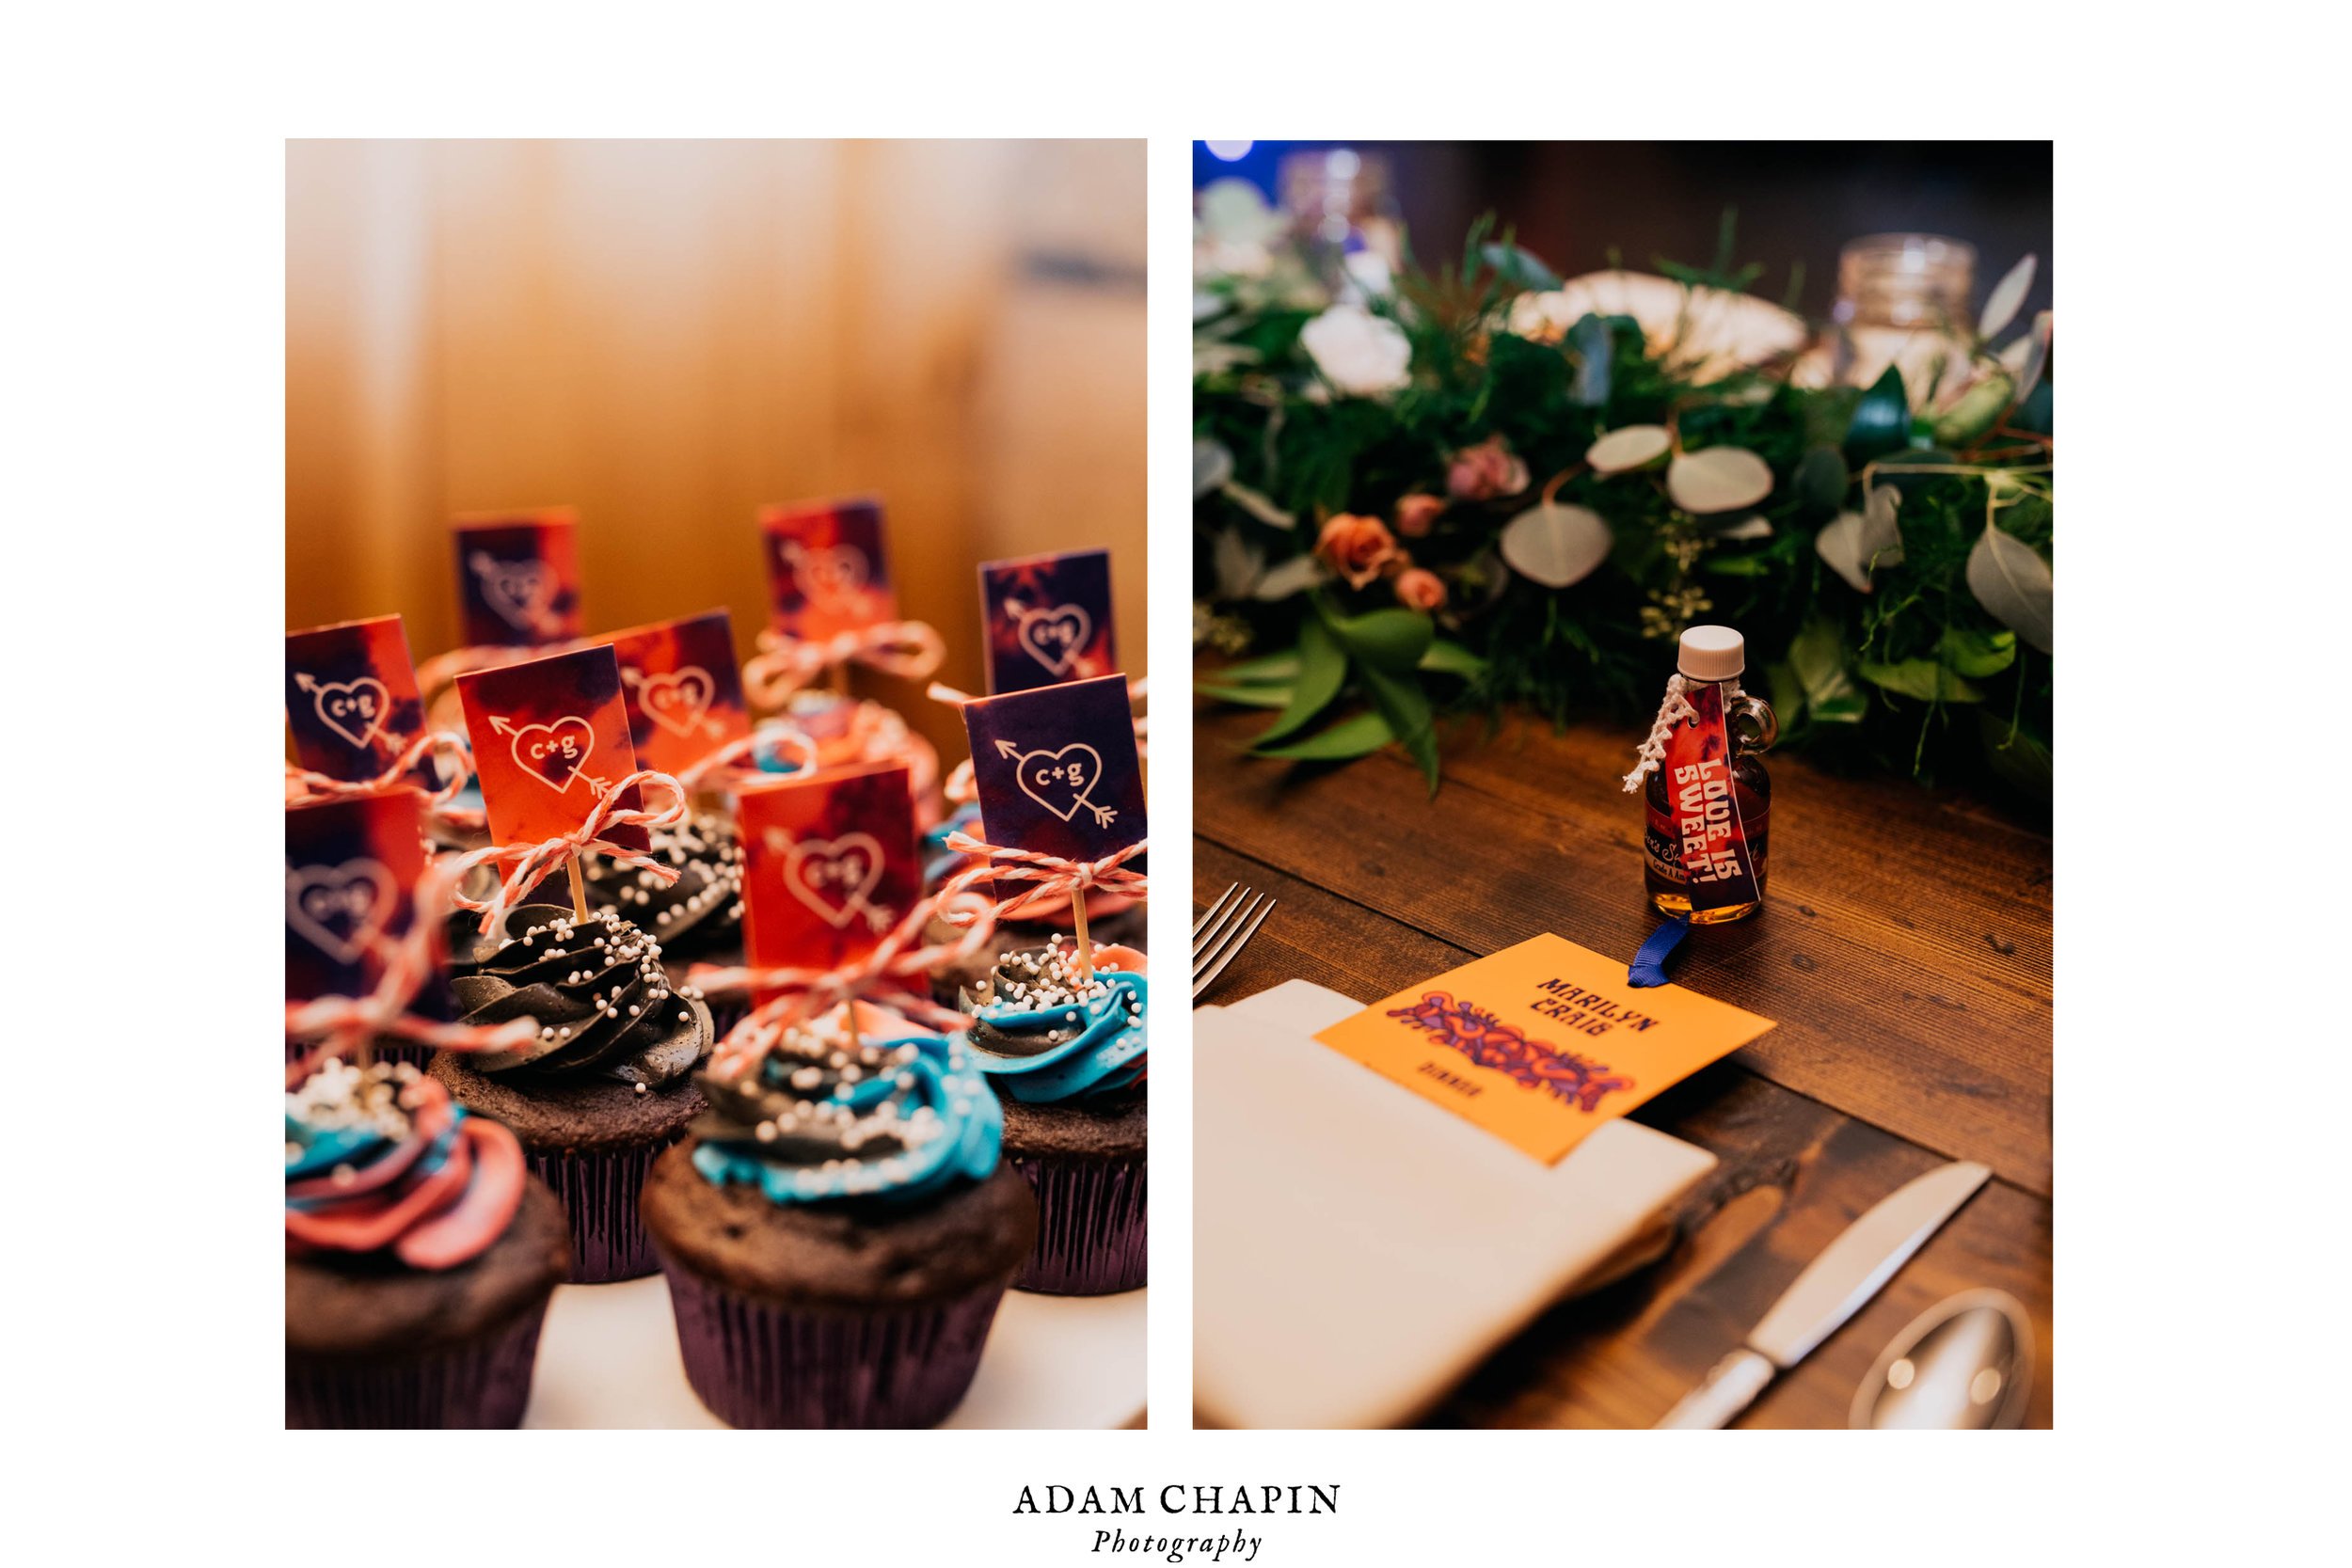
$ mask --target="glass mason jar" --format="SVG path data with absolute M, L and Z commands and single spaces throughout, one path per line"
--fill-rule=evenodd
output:
M 1390 166 L 1385 157 L 1341 148 L 1295 151 L 1281 159 L 1278 176 L 1280 202 L 1319 277 L 1338 296 L 1346 297 L 1351 284 L 1375 293 L 1384 293 L 1402 260 L 1402 215 L 1393 197 Z
M 1977 252 L 1964 241 L 1931 234 L 1888 233 L 1862 237 L 1844 245 L 1839 257 L 1837 298 L 1832 311 L 1831 373 L 1837 385 L 1868 386 L 1890 365 L 1899 367 L 1913 408 L 1927 407 L 1945 380 L 1966 375 L 1974 339 L 1970 304 Z

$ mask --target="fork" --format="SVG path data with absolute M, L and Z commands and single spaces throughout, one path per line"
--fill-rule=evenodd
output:
M 1278 902 L 1267 895 L 1255 894 L 1236 882 L 1196 921 L 1192 942 L 1194 978 L 1191 994 L 1195 1000 L 1214 982 L 1251 939 Z

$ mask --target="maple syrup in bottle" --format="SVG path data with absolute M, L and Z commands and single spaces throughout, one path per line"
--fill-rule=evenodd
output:
M 1645 780 L 1645 885 L 1652 904 L 1662 915 L 1686 917 L 1695 926 L 1740 920 L 1762 907 L 1769 863 L 1771 782 L 1759 756 L 1777 737 L 1777 721 L 1769 704 L 1740 689 L 1744 667 L 1744 641 L 1740 632 L 1725 626 L 1695 626 L 1684 630 L 1678 646 L 1678 678 L 1670 689 L 1654 739 L 1669 749 Z M 1692 709 L 1720 712 L 1728 743 L 1727 792 L 1736 818 L 1712 800 L 1715 816 L 1744 839 L 1744 866 L 1752 870 L 1752 895 L 1727 902 L 1703 896 L 1694 910 L 1691 877 L 1685 866 L 1687 847 L 1702 841 L 1706 786 L 1694 778 L 1675 780 L 1674 752 L 1697 746 L 1701 722 Z

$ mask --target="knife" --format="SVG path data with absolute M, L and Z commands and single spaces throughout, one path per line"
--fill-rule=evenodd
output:
M 1720 1361 L 1699 1386 L 1684 1397 L 1658 1424 L 1658 1429 L 1715 1429 L 1724 1427 L 1753 1402 L 1779 1371 L 1792 1367 L 1861 1308 L 1990 1176 L 1990 1167 L 1975 1162 L 1956 1162 L 1937 1167 L 1907 1182 L 1854 1221 L 1803 1270 L 1747 1337 L 1745 1344 Z

